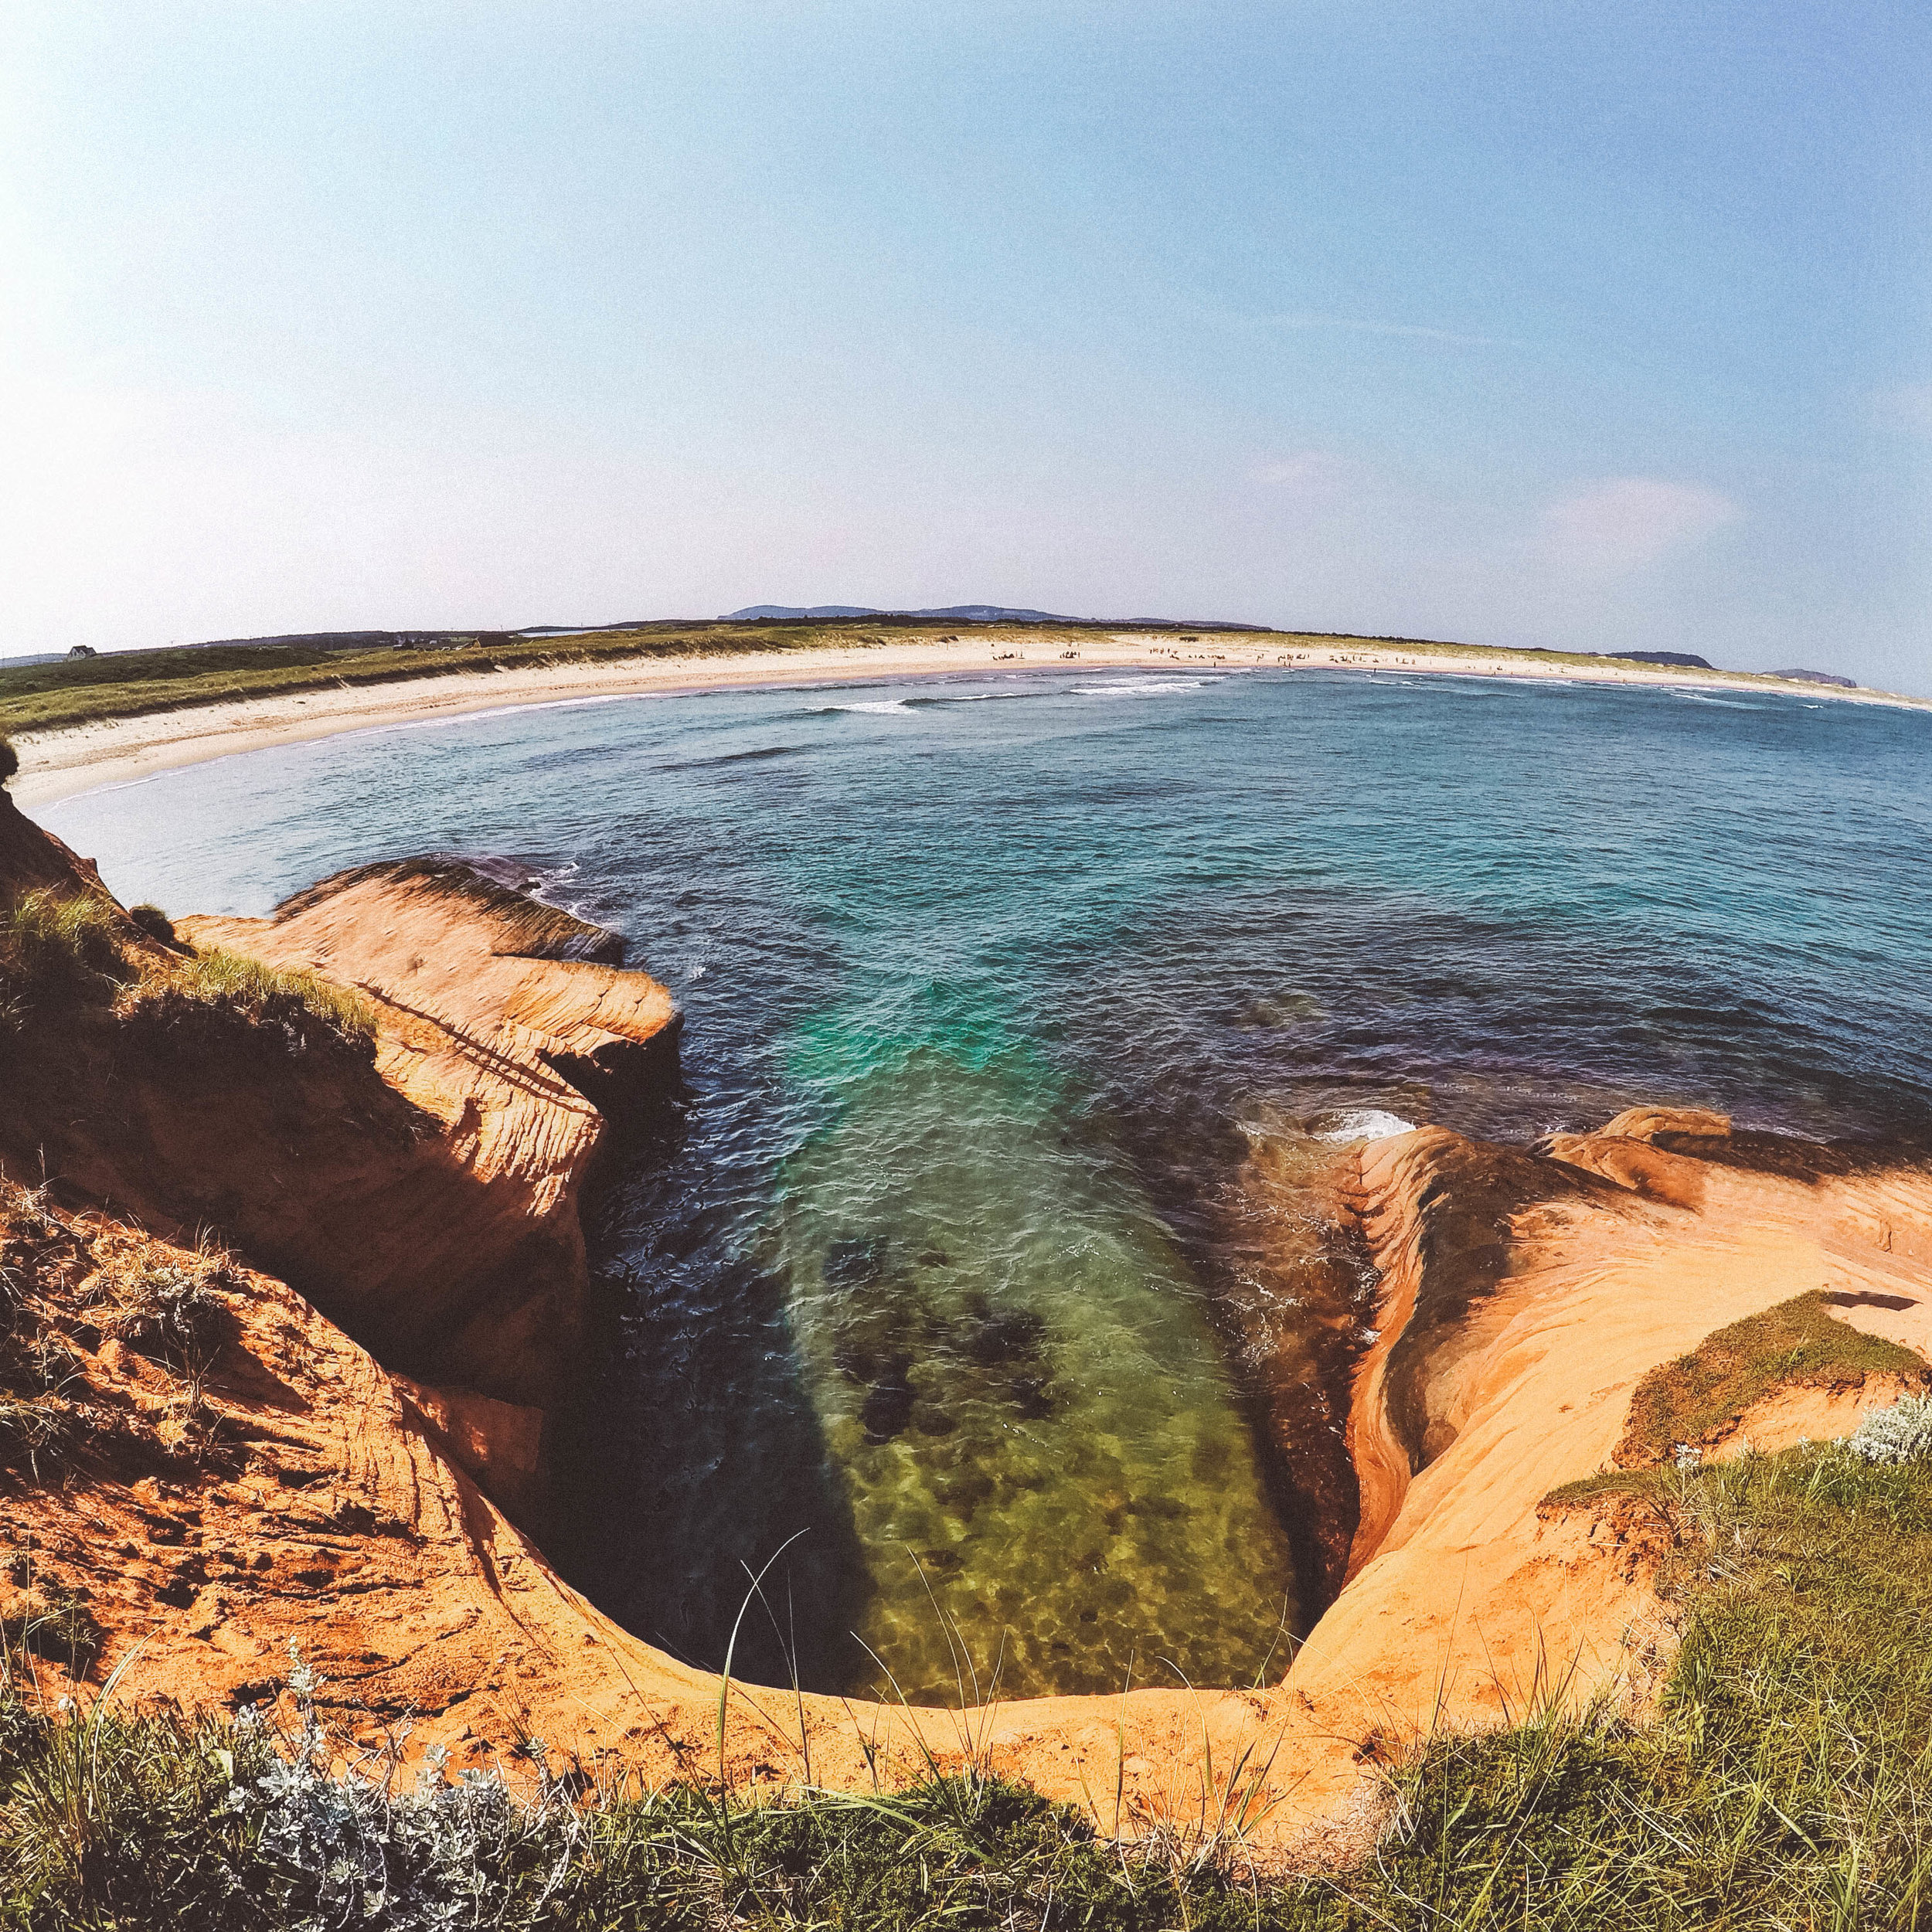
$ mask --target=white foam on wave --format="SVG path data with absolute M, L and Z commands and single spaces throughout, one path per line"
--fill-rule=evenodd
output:
M 829 710 L 872 714 L 889 714 L 904 713 L 908 708 L 907 701 L 903 699 L 889 700 L 862 702 L 835 705 L 827 707 Z
M 1163 679 L 1154 678 L 1072 688 L 1076 695 L 1099 697 L 1138 697 L 1176 694 L 1194 691 L 1223 681 L 1218 679 Z
M 1313 1138 L 1330 1142 L 1378 1140 L 1414 1131 L 1414 1124 L 1386 1110 L 1373 1108 L 1345 1111 L 1335 1116 L 1334 1124 L 1316 1133 Z

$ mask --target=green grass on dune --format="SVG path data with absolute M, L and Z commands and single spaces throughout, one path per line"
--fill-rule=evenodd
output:
M 1679 1445 L 1707 1446 L 1736 1423 L 1753 1405 L 1784 1390 L 1802 1388 L 1828 1392 L 1856 1387 L 1869 1376 L 1889 1374 L 1920 1385 L 1929 1379 L 1924 1361 L 1913 1352 L 1886 1339 L 1862 1332 L 1832 1315 L 1820 1292 L 1814 1290 L 1713 1332 L 1689 1354 L 1649 1371 L 1633 1392 L 1628 1420 L 1613 1459 L 1624 1468 L 1654 1465 L 1670 1458 Z
M 372 1048 L 376 1017 L 366 998 L 305 970 L 281 970 L 223 949 L 145 943 L 145 913 L 165 930 L 168 923 L 155 907 L 138 908 L 131 920 L 103 895 L 40 889 L 0 906 L 0 1045 L 20 1036 L 30 1018 L 53 1029 L 71 1026 L 82 1012 L 109 1013 L 121 1025 L 204 1034 L 209 1022 L 276 1031 L 293 1045 L 322 1035 L 366 1053 Z
M 1644 1729 L 1541 1709 L 1501 1734 L 1439 1740 L 1393 1776 L 1393 1822 L 1377 1855 L 1354 1873 L 1281 1883 L 1246 1871 L 1239 1839 L 1168 1835 L 1124 1851 L 1070 1815 L 981 1770 L 892 1794 L 822 1794 L 747 1808 L 693 1787 L 641 1798 L 589 1789 L 549 1753 L 542 1796 L 519 1803 L 492 1776 L 379 1784 L 379 1763 L 346 1784 L 327 1771 L 322 1740 L 208 1719 L 32 1715 L 16 1699 L 0 1699 L 0 1926 L 41 1928 L 546 1927 L 997 1928 L 1280 1928 L 1281 1932 L 1366 1932 L 1384 1927 L 1754 1932 L 1932 1926 L 1932 1463 L 1877 1468 L 1830 1444 L 1696 1472 L 1634 1475 L 1668 1516 L 1678 1546 L 1665 1581 L 1682 1608 L 1685 1637 L 1657 1722 Z
M 88 659 L 0 672 L 0 727 L 17 735 L 107 719 L 233 701 L 534 665 L 566 667 L 621 659 L 768 648 L 762 638 L 711 638 L 707 627 L 692 631 L 607 634 L 573 638 L 437 648 L 327 651 L 317 647 L 243 646 L 121 653 Z
M 561 638 L 492 639 L 434 648 L 330 651 L 313 645 L 241 645 L 121 653 L 0 672 L 0 729 L 17 734 L 60 729 L 94 721 L 233 701 L 526 668 L 568 669 L 621 662 L 740 655 L 775 650 L 808 651 L 972 638 L 973 628 L 910 620 L 870 619 L 823 622 L 661 624 Z M 990 627 L 985 635 L 1023 634 L 1030 642 L 1073 646 L 1091 634 L 1073 626 L 1033 625 Z

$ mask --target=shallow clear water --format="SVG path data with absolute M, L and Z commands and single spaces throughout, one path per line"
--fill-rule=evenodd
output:
M 1254 1397 L 1226 1311 L 1266 1282 L 1274 1235 L 1249 1183 L 1256 1138 L 1335 1128 L 1367 1111 L 1521 1140 L 1649 1098 L 1714 1104 L 1754 1124 L 1830 1137 L 1932 1134 L 1932 716 L 1829 702 L 1345 673 L 1052 673 L 534 707 L 225 760 L 70 802 L 45 815 L 123 896 L 184 910 L 253 912 L 349 862 L 429 849 L 518 857 L 557 901 L 616 926 L 684 1004 L 689 1107 L 639 1132 L 598 1206 L 593 1248 L 613 1299 L 613 1361 L 571 1423 L 572 1520 L 558 1543 L 575 1577 L 641 1634 L 716 1664 L 754 1571 L 798 1529 L 740 1634 L 738 1667 L 777 1682 L 794 1649 L 808 1682 L 951 1695 L 956 1633 L 1005 1691 L 1117 1689 L 1123 1679 L 1247 1681 L 1280 1647 L 1300 1546 L 1270 1515 L 1296 1475 L 1250 1427 Z M 1275 1291 L 1268 1319 L 1295 1323 L 1295 1296 Z

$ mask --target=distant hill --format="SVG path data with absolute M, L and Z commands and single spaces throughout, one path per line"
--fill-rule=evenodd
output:
M 986 605 L 966 605 L 917 610 L 886 610 L 872 607 L 839 605 L 791 607 L 768 604 L 748 607 L 725 614 L 721 621 L 855 618 L 872 617 L 912 617 L 961 621 L 1079 621 L 1054 614 L 1034 610 Z
M 795 607 L 761 604 L 724 614 L 719 621 L 776 621 L 877 617 L 921 619 L 964 623 L 1056 623 L 1101 628 L 1156 628 L 1196 631 L 1267 631 L 1271 627 L 1223 621 L 1145 618 L 1080 618 L 1032 609 L 979 604 L 900 610 L 839 605 Z
M 1671 667 L 1713 670 L 1717 668 L 1701 656 L 1683 652 L 1628 651 L 1621 652 L 1601 654 L 1621 661 L 1639 662 Z
M 1770 674 L 1780 678 L 1852 689 L 1859 689 L 1855 681 L 1843 676 L 1802 668 L 1787 668 Z

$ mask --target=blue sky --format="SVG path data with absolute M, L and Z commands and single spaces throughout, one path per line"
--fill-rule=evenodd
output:
M 1172 615 L 1580 648 L 1687 648 L 1746 668 L 1803 664 L 1932 690 L 1931 13 L 1900 5 L 489 5 L 16 0 L 0 28 L 0 651 L 366 625 L 558 623 L 713 614 L 751 601 L 1009 602 L 1090 615 Z

